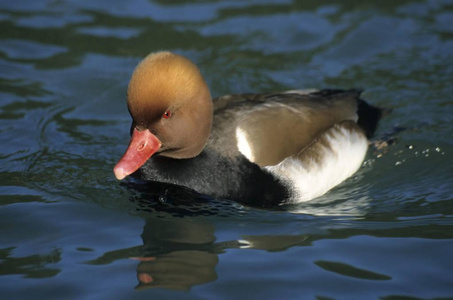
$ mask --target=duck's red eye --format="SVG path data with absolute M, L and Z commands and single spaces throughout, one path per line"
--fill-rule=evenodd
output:
M 171 112 L 170 111 L 166 111 L 163 115 L 162 117 L 165 119 L 169 119 L 171 116 Z

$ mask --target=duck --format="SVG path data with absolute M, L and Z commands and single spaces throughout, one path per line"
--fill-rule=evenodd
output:
M 295 90 L 265 94 L 231 94 L 212 99 L 210 90 L 198 66 L 185 56 L 166 51 L 149 53 L 134 70 L 127 89 L 127 107 L 132 119 L 130 131 L 131 139 L 125 152 L 114 167 L 114 174 L 119 181 L 129 176 L 145 182 L 155 182 L 183 187 L 219 199 L 227 199 L 251 205 L 270 206 L 299 203 L 309 201 L 321 196 L 353 175 L 362 166 L 369 144 L 368 140 L 375 131 L 383 110 L 369 104 L 360 98 L 361 90 L 353 89 Z

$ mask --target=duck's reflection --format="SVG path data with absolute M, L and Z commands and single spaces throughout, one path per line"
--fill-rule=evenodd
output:
M 177 251 L 161 255 L 155 258 L 144 258 L 145 261 L 140 262 L 137 268 L 137 278 L 140 284 L 135 288 L 142 289 L 152 287 L 158 287 L 181 290 L 188 290 L 193 286 L 213 281 L 217 278 L 215 267 L 219 259 L 216 254 L 200 251 L 189 251 Z
M 142 236 L 144 245 L 142 249 L 144 256 L 135 259 L 141 260 L 137 267 L 137 276 L 139 283 L 136 289 L 141 289 L 151 287 L 160 287 L 172 289 L 187 290 L 192 286 L 213 281 L 217 278 L 215 267 L 218 262 L 218 258 L 215 248 L 215 243 L 214 229 L 212 224 L 201 222 L 196 222 L 192 219 L 176 218 L 178 219 L 147 219 Z
M 188 290 L 193 286 L 213 281 L 217 279 L 215 268 L 218 262 L 218 255 L 228 249 L 252 248 L 273 251 L 283 250 L 294 245 L 300 244 L 307 239 L 303 236 L 250 236 L 243 239 L 223 242 L 216 242 L 214 227 L 211 223 L 193 218 L 174 218 L 168 219 L 148 218 L 141 236 L 144 244 L 141 250 L 142 256 L 133 258 L 140 261 L 137 267 L 138 289 L 157 287 L 182 290 Z

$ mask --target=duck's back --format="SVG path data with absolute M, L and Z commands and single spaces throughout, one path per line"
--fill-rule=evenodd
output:
M 346 120 L 357 121 L 358 117 L 357 113 L 360 91 L 355 90 L 343 91 L 323 90 L 325 91 L 290 91 L 276 94 L 260 95 L 251 94 L 223 96 L 214 100 L 214 119 L 212 131 L 208 146 L 229 157 L 233 157 L 242 154 L 251 161 L 261 166 L 270 166 L 278 164 L 286 158 L 296 154 L 314 141 L 317 136 L 335 124 Z

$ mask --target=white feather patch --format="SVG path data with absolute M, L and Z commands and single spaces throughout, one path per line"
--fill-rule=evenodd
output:
M 360 167 L 366 154 L 368 146 L 368 142 L 362 131 L 355 129 L 346 128 L 340 125 L 336 125 L 323 133 L 322 137 L 326 143 L 324 144 L 316 142 L 310 146 L 317 150 L 317 154 L 320 155 L 320 159 L 307 159 L 307 156 L 302 160 L 296 155 L 287 158 L 277 165 L 264 167 L 270 172 L 283 181 L 288 183 L 291 187 L 294 196 L 289 203 L 298 203 L 311 200 L 322 195 L 335 186 L 339 184 L 356 172 Z
M 253 162 L 255 158 L 251 147 L 248 141 L 248 138 L 246 132 L 239 127 L 236 128 L 236 132 L 237 146 L 239 151 L 249 160 Z

